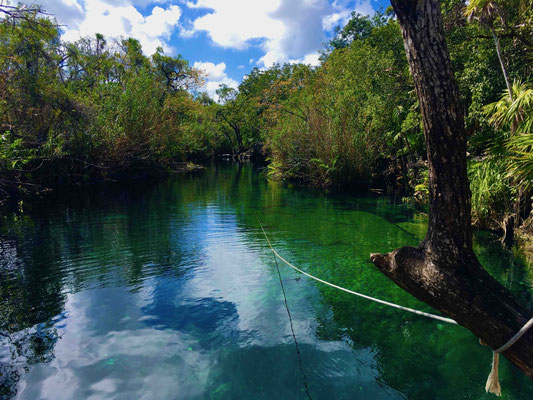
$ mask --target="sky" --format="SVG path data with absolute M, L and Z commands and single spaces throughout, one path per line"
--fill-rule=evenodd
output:
M 221 83 L 235 88 L 252 68 L 267 68 L 275 63 L 302 62 L 312 65 L 318 64 L 319 51 L 332 34 L 336 26 L 344 26 L 353 10 L 365 15 L 372 15 L 377 9 L 388 7 L 388 0 L 161 0 L 40 0 L 41 4 L 46 11 L 56 16 L 59 23 L 63 25 L 63 40 L 74 41 L 81 37 L 101 33 L 108 39 L 118 37 L 133 37 L 139 40 L 146 55 L 151 56 L 160 45 L 169 56 L 180 54 L 193 65 L 206 73 L 206 83 L 203 89 L 216 99 L 215 91 Z

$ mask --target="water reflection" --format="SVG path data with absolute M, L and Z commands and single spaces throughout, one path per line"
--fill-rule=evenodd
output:
M 115 398 L 222 399 L 306 399 L 289 325 L 272 258 L 255 218 L 259 214 L 278 250 L 300 266 L 325 279 L 409 306 L 428 309 L 378 273 L 367 260 L 369 252 L 389 250 L 403 244 L 416 243 L 425 225 L 411 210 L 378 197 L 326 196 L 316 192 L 266 182 L 251 166 L 213 168 L 197 175 L 173 178 L 157 185 L 107 186 L 63 194 L 26 206 L 25 215 L 7 214 L 0 219 L 0 398 L 41 399 Z M 467 331 L 389 309 L 310 282 L 283 268 L 282 271 L 312 399 L 413 399 L 484 398 L 483 388 L 491 356 Z M 486 267 L 532 307 L 530 271 L 511 253 L 503 251 L 490 235 L 479 235 L 476 250 Z M 512 400 L 533 397 L 531 383 L 505 361 L 501 371 L 505 395 Z

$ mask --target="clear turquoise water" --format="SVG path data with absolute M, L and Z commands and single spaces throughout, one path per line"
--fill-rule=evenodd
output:
M 416 244 L 424 231 L 423 217 L 387 198 L 369 195 L 325 195 L 319 192 L 267 182 L 254 167 L 226 165 L 191 175 L 174 177 L 160 184 L 113 185 L 53 194 L 45 200 L 23 205 L 23 211 L 1 216 L 0 225 L 0 398 L 48 399 L 307 399 L 274 262 L 255 217 L 259 216 L 277 250 L 291 262 L 320 277 L 349 288 L 415 308 L 432 311 L 383 277 L 368 260 L 370 252 L 387 251 L 406 244 Z M 375 304 L 314 282 L 280 265 L 300 349 L 302 366 L 312 399 L 494 399 L 482 390 L 490 368 L 491 354 L 467 330 Z M 488 233 L 476 235 L 476 250 L 485 267 L 533 309 L 533 272 Z M 533 399 L 533 384 L 505 359 L 500 369 L 505 399 Z

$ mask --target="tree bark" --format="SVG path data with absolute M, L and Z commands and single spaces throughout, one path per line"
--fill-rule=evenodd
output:
M 419 102 L 424 125 L 429 173 L 430 209 L 427 235 L 418 247 L 403 247 L 385 255 L 372 253 L 371 260 L 384 274 L 409 293 L 454 319 L 492 347 L 497 348 L 506 343 L 531 317 L 531 313 L 522 305 L 499 283 L 483 269 L 472 249 L 471 214 L 471 197 L 467 175 L 466 143 L 467 137 L 464 122 L 464 115 L 445 40 L 439 0 L 391 0 L 392 5 L 401 26 L 404 43 Z M 503 354 L 533 380 L 533 328 Z

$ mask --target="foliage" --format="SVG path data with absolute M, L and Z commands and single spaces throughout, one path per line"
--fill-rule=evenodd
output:
M 485 106 L 484 110 L 489 117 L 489 121 L 497 128 L 503 130 L 506 140 L 504 146 L 507 154 L 509 177 L 511 177 L 517 186 L 528 189 L 532 186 L 533 179 L 533 90 L 530 84 L 523 84 L 519 81 L 515 81 L 512 87 L 513 98 L 511 99 L 508 92 L 504 92 L 500 100 Z
M 475 20 L 488 29 L 500 35 L 508 35 L 512 37 L 526 45 L 531 46 L 531 35 L 533 31 L 531 24 L 531 20 L 533 13 L 530 0 L 472 0 L 467 2 L 464 8 L 464 14 L 470 20 Z
M 497 223 L 502 220 L 501 216 L 508 214 L 512 211 L 516 192 L 507 176 L 506 166 L 507 166 L 506 160 L 496 157 L 490 157 L 480 161 L 470 161 L 468 170 L 472 194 L 472 216 L 474 224 L 484 227 L 497 227 Z
M 393 140 L 397 132 L 402 130 L 403 119 L 407 117 L 407 113 L 396 119 L 390 119 L 390 109 L 410 109 L 415 99 L 406 90 L 407 70 L 398 25 L 393 21 L 375 23 L 365 18 L 365 23 L 371 23 L 372 33 L 368 35 L 353 35 L 350 46 L 335 48 L 316 70 L 303 66 L 274 67 L 278 70 L 279 79 L 265 90 L 263 103 L 269 105 L 264 114 L 267 128 L 264 133 L 267 149 L 274 163 L 272 170 L 272 175 L 307 181 L 322 186 L 359 184 L 372 181 L 378 172 L 379 160 L 394 157 L 410 146 L 408 135 L 412 132 L 420 133 L 419 128 L 412 131 L 407 127 L 401 140 Z M 389 40 L 389 44 L 385 47 L 382 40 Z
M 518 185 L 527 189 L 531 188 L 533 184 L 533 134 L 530 133 L 525 135 L 515 135 L 508 141 L 507 146 L 511 153 L 510 164 L 508 168 L 509 174 Z
M 33 157 L 33 153 L 31 149 L 24 148 L 21 138 L 15 139 L 14 140 L 9 130 L 0 136 L 0 168 L 3 170 L 14 170 L 25 165 L 31 161 Z
M 100 34 L 71 43 L 62 43 L 58 26 L 37 7 L 20 6 L 0 9 L 5 16 L 0 22 L 0 189 L 9 192 L 28 184 L 101 178 L 105 179 L 165 171 L 189 161 L 200 161 L 224 152 L 241 159 L 260 151 L 269 162 L 269 176 L 325 187 L 343 187 L 365 184 L 400 188 L 417 203 L 427 202 L 427 170 L 423 131 L 417 98 L 408 68 L 399 26 L 390 10 L 368 17 L 353 13 L 345 27 L 339 27 L 322 52 L 320 65 L 313 67 L 301 64 L 275 65 L 266 69 L 253 69 L 236 89 L 221 85 L 217 92 L 218 103 L 199 90 L 205 74 L 191 67 L 183 57 L 165 55 L 160 47 L 150 58 L 143 54 L 140 42 L 133 38 L 109 41 Z M 466 110 L 474 218 L 481 225 L 493 225 L 515 210 L 517 201 L 526 213 L 530 203 L 529 187 L 533 179 L 532 135 L 531 41 L 533 14 L 528 0 L 442 0 L 442 7 L 446 38 L 462 100 Z
M 0 151 L 0 189 L 5 193 L 18 190 L 19 186 L 37 183 L 36 188 L 59 179 L 111 178 L 146 172 L 172 169 L 176 163 L 208 157 L 219 147 L 218 136 L 213 133 L 213 126 L 204 123 L 208 118 L 208 109 L 194 99 L 190 91 L 203 83 L 202 72 L 193 68 L 180 56 L 173 57 L 165 55 L 160 47 L 151 58 L 145 57 L 139 42 L 132 38 L 110 43 L 99 33 L 93 38 L 83 38 L 73 43 L 61 42 L 59 27 L 38 9 L 21 6 L 9 9 L 10 13 L 0 10 L 5 16 L 0 22 L 0 129 L 2 147 Z
M 533 89 L 531 84 L 526 83 L 524 84 L 519 81 L 515 81 L 512 87 L 513 99 L 511 99 L 508 92 L 504 92 L 500 100 L 484 107 L 484 111 L 489 117 L 489 121 L 498 129 L 503 129 L 518 134 L 529 134 L 533 132 Z

